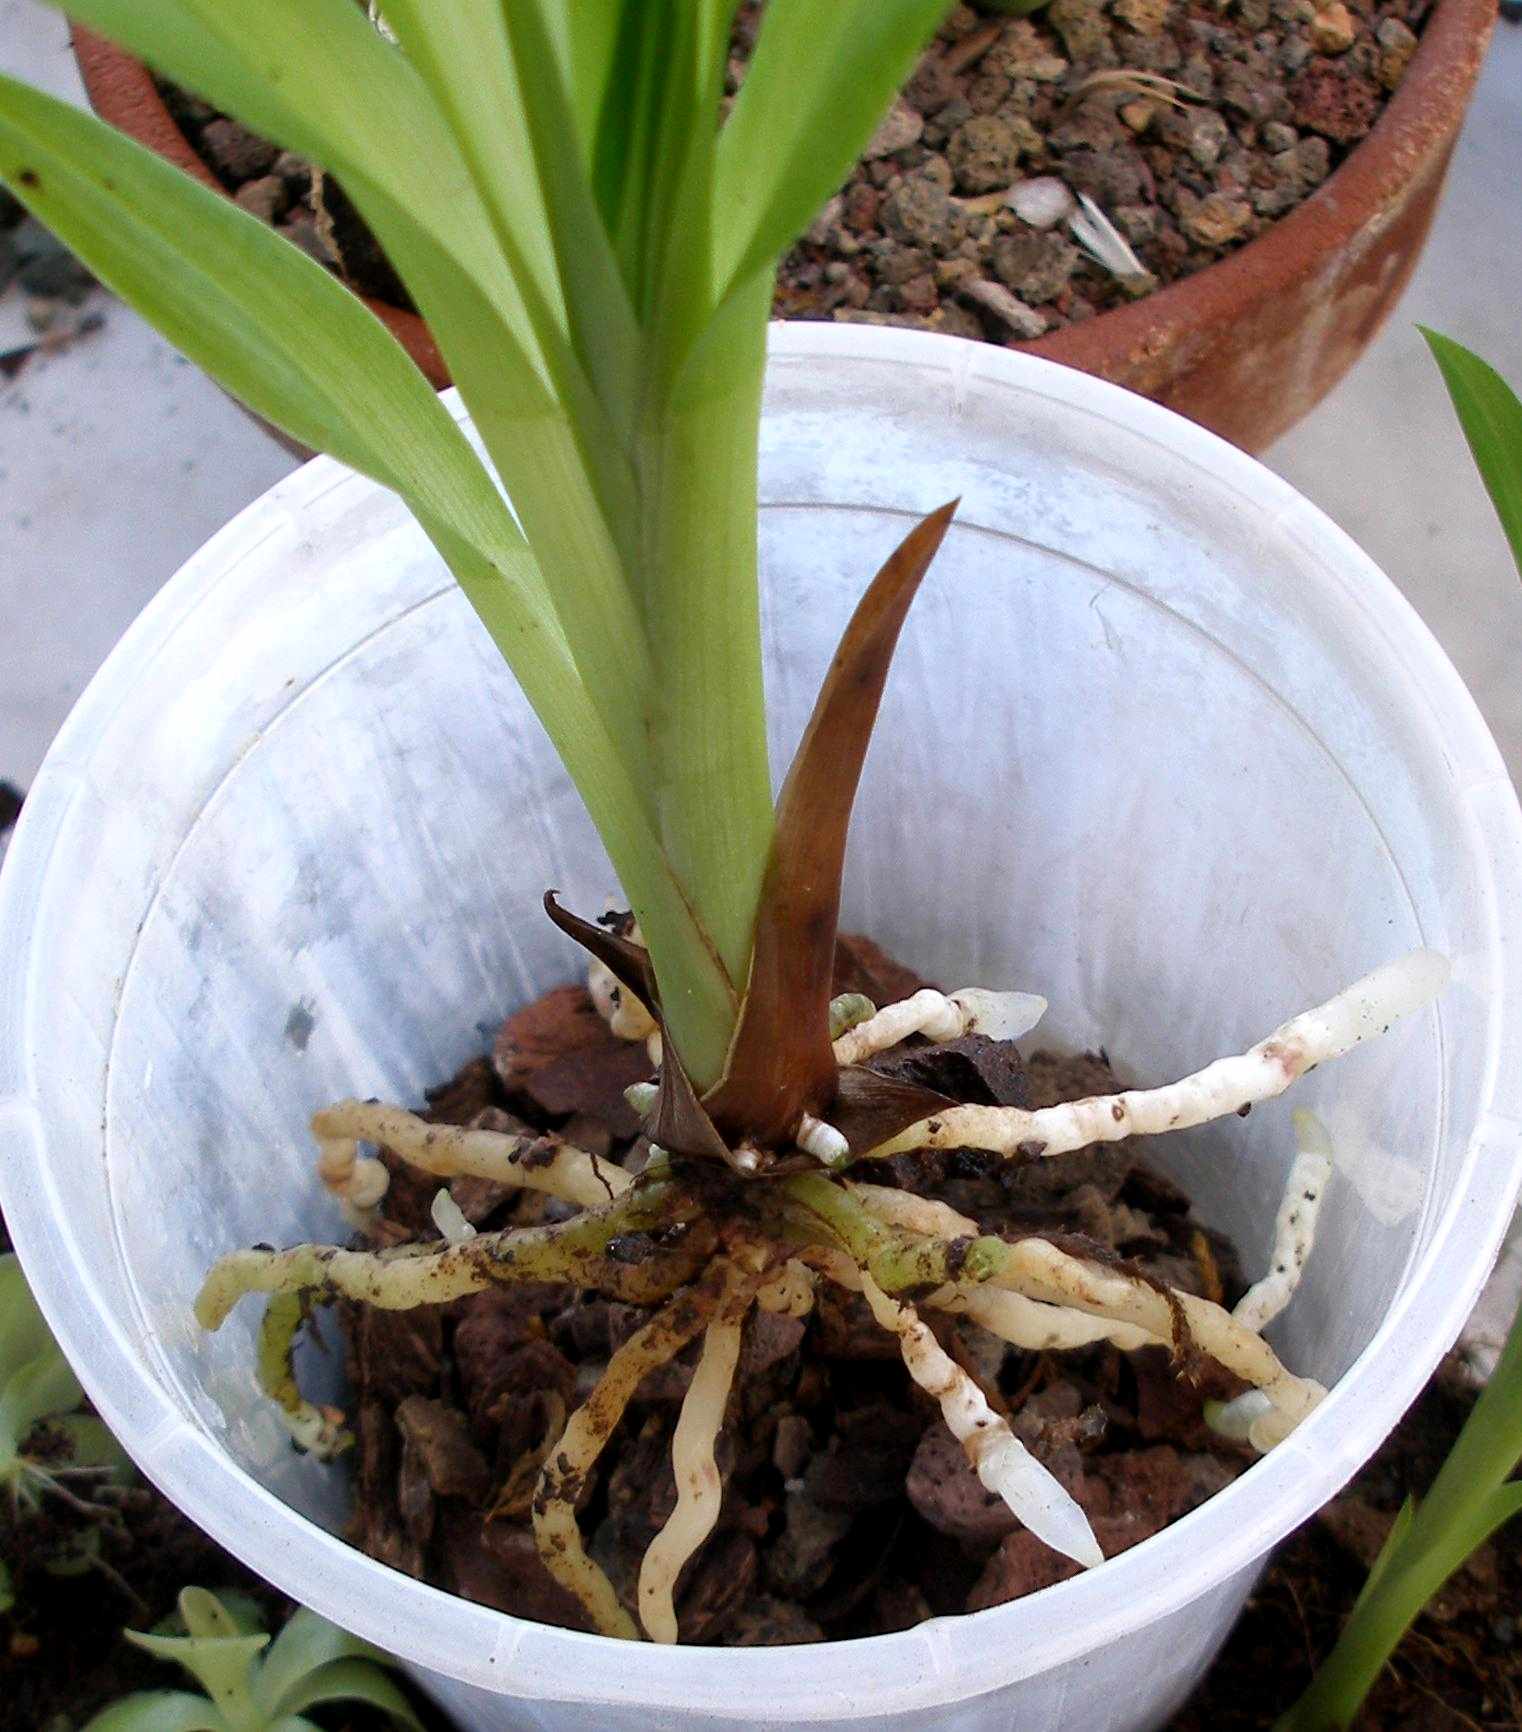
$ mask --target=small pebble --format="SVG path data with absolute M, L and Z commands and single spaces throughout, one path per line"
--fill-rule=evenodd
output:
M 234 202 L 242 209 L 267 223 L 276 223 L 289 207 L 290 195 L 286 181 L 277 174 L 271 174 L 244 183 L 234 195 Z
M 215 168 L 229 179 L 241 183 L 272 171 L 280 153 L 277 147 L 232 120 L 223 118 L 212 121 L 204 127 L 200 135 L 201 151 Z
M 1397 17 L 1383 19 L 1376 31 L 1376 41 L 1379 47 L 1378 75 L 1380 82 L 1386 90 L 1392 91 L 1400 84 L 1417 46 L 1417 38 L 1410 28 Z
M 1313 48 L 1321 54 L 1336 55 L 1346 52 L 1356 39 L 1357 29 L 1352 17 L 1342 0 L 1333 0 L 1333 4 L 1327 6 L 1315 15 L 1310 24 L 1310 37 Z
M 1186 235 L 1201 246 L 1212 247 L 1223 246 L 1240 237 L 1251 221 L 1253 211 L 1248 203 L 1213 193 L 1195 203 L 1180 214 L 1180 225 Z
M 1028 340 L 1042 335 L 1047 330 L 1047 322 L 1039 313 L 1016 297 L 1012 291 L 1003 285 L 986 279 L 977 279 L 964 285 L 962 293 L 1005 323 L 1020 340 Z
M 924 116 L 900 98 L 883 119 L 863 153 L 865 160 L 879 159 L 909 148 L 920 140 L 924 130 Z

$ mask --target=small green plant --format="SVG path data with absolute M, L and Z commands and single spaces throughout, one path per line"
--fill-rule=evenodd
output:
M 1040 1537 L 1090 1566 L 1102 1559 L 1081 1509 L 942 1349 L 917 1306 L 967 1314 L 1020 1346 L 1164 1345 L 1217 1358 L 1254 1392 L 1227 1420 L 1267 1449 L 1310 1412 L 1324 1391 L 1282 1365 L 1260 1332 L 1289 1298 L 1314 1227 L 1314 1204 L 1285 1204 L 1270 1291 L 1249 1319 L 1034 1238 L 1008 1243 L 924 1194 L 869 1181 L 896 1152 L 967 1147 L 1021 1162 L 1247 1110 L 1429 1000 L 1447 971 L 1426 952 L 1389 965 L 1242 1053 L 1168 1086 L 1036 1111 L 968 1106 L 865 1067 L 863 1060 L 915 1033 L 940 1041 L 1010 1029 L 1010 996 L 978 990 L 831 1009 L 831 982 L 847 827 L 896 642 L 954 509 L 944 506 L 913 529 L 864 591 L 775 803 L 767 757 L 757 565 L 757 459 L 766 328 L 777 259 L 842 183 L 947 0 L 768 0 L 740 92 L 722 112 L 734 0 L 381 0 L 382 30 L 351 0 L 68 0 L 71 14 L 342 182 L 426 318 L 470 413 L 486 462 L 377 319 L 318 265 L 262 223 L 73 108 L 0 78 L 0 176 L 112 286 L 262 416 L 393 490 L 408 504 L 513 669 L 592 813 L 638 924 L 608 930 L 545 901 L 550 918 L 592 954 L 615 1027 L 658 1044 L 659 1081 L 637 1097 L 652 1155 L 639 1175 L 564 1144 L 428 1125 L 395 1107 L 344 1101 L 315 1118 L 322 1180 L 357 1211 L 374 1208 L 387 1175 L 361 1145 L 378 1142 L 442 1181 L 470 1172 L 550 1192 L 582 1210 L 552 1225 L 479 1235 L 445 1205 L 434 1210 L 443 1241 L 375 1254 L 315 1245 L 233 1252 L 208 1275 L 196 1315 L 215 1329 L 245 1294 L 266 1294 L 257 1372 L 301 1444 L 325 1452 L 343 1446 L 342 1418 L 303 1399 L 292 1346 L 312 1306 L 344 1297 L 392 1309 L 444 1301 L 502 1282 L 554 1279 L 650 1308 L 545 1463 L 532 1508 L 542 1560 L 605 1635 L 675 1641 L 674 1585 L 715 1519 L 712 1497 L 685 1498 L 646 1558 L 632 1611 L 581 1543 L 577 1498 L 643 1375 L 702 1337 L 702 1355 L 676 1434 L 683 1472 L 717 1484 L 713 1450 L 751 1308 L 806 1314 L 822 1281 L 861 1292 L 987 1485 Z
M 135 1692 L 93 1716 L 83 1732 L 322 1732 L 304 1711 L 330 1703 L 363 1704 L 380 1711 L 397 1727 L 425 1732 L 399 1687 L 383 1671 L 387 1656 L 303 1608 L 296 1612 L 272 1642 L 252 1604 L 235 1595 L 218 1596 L 201 1588 L 186 1588 L 179 1596 L 178 1615 L 151 1633 L 125 1631 L 126 1639 L 150 1654 L 188 1670 L 205 1694 L 171 1690 Z
M 1431 1488 L 1421 1500 L 1408 1499 L 1374 1563 L 1345 1628 L 1305 1694 L 1277 1724 L 1275 1732 L 1341 1732 L 1350 1725 L 1391 1655 L 1421 1610 L 1469 1556 L 1507 1522 L 1522 1515 L 1522 1483 L 1510 1478 L 1522 1457 L 1522 1314 L 1520 1310 L 1496 1367 Z M 1522 400 L 1497 372 L 1471 351 L 1444 335 L 1422 328 L 1441 370 L 1462 428 L 1522 576 Z
M 35 1515 L 50 1498 L 89 1519 L 76 1535 L 58 1542 L 46 1565 L 58 1573 L 88 1567 L 95 1544 L 91 1521 L 110 1517 L 111 1511 L 90 1499 L 95 1489 L 130 1476 L 131 1463 L 106 1426 L 96 1417 L 79 1411 L 84 1401 L 82 1388 L 52 1336 L 30 1292 L 16 1256 L 0 1254 L 0 1518 L 14 1526 Z M 15 1588 L 8 1575 L 0 1580 L 0 1610 Z

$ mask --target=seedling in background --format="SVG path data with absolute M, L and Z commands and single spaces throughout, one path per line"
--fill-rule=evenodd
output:
M 85 1404 L 82 1388 L 52 1336 L 33 1299 L 15 1255 L 0 1254 L 0 1528 L 18 1529 L 52 1503 L 78 1520 L 63 1525 L 40 1556 L 43 1567 L 55 1574 L 77 1574 L 99 1562 L 99 1525 L 115 1520 L 114 1510 L 99 1496 L 132 1477 L 131 1463 L 104 1423 L 79 1409 Z M 14 1603 L 16 1583 L 8 1570 L 0 1575 L 0 1611 Z
M 235 1595 L 218 1596 L 201 1588 L 187 1588 L 179 1595 L 179 1614 L 151 1633 L 124 1631 L 127 1641 L 158 1658 L 185 1668 L 205 1694 L 167 1689 L 132 1693 L 90 1719 L 85 1732 L 322 1732 L 304 1710 L 336 1703 L 367 1706 L 384 1714 L 392 1726 L 416 1732 L 425 1730 L 398 1686 L 383 1672 L 387 1656 L 303 1608 L 296 1612 L 272 1642 L 252 1604 Z
M 1433 1485 L 1423 1498 L 1407 1500 L 1377 1558 L 1340 1638 L 1301 1700 L 1277 1723 L 1276 1732 L 1338 1732 L 1351 1726 L 1366 1696 L 1416 1617 L 1469 1556 L 1509 1521 L 1522 1515 L 1522 1484 L 1510 1478 L 1522 1457 L 1522 1315 L 1520 1311 L 1494 1370 Z M 1522 401 L 1493 368 L 1451 338 L 1423 329 L 1438 362 L 1468 443 L 1522 576 Z
M 674 1583 L 713 1522 L 712 1497 L 684 1498 L 648 1555 L 632 1610 L 583 1548 L 576 1497 L 642 1377 L 702 1336 L 701 1360 L 676 1431 L 682 1464 L 708 1483 L 744 1321 L 754 1308 L 806 1314 L 821 1280 L 862 1291 L 989 1487 L 1048 1542 L 1090 1566 L 1101 1558 L 1081 1509 L 939 1349 L 918 1308 L 965 1311 L 1017 1344 L 1159 1343 L 1212 1355 L 1262 1395 L 1247 1433 L 1268 1448 L 1311 1411 L 1323 1391 L 1283 1366 L 1257 1330 L 1218 1307 L 1031 1238 L 1007 1244 L 929 1197 L 865 1181 L 871 1157 L 954 1142 L 1020 1160 L 1239 1112 L 1428 1001 L 1447 969 L 1425 953 L 1385 967 L 1243 1054 L 1171 1086 L 1040 1113 L 970 1108 L 862 1066 L 910 1013 L 888 1006 L 873 1026 L 829 997 L 846 832 L 898 634 L 954 512 L 944 505 L 911 531 L 872 582 L 846 631 L 775 807 L 767 755 L 757 583 L 757 453 L 766 328 L 776 261 L 842 182 L 944 9 L 944 0 L 768 0 L 743 86 L 719 125 L 734 0 L 382 0 L 385 38 L 352 0 L 69 0 L 72 14 L 342 183 L 431 327 L 486 451 L 486 464 L 386 330 L 319 266 L 260 222 L 72 108 L 0 79 L 0 175 L 115 289 L 267 420 L 391 488 L 407 502 L 502 650 L 588 805 L 638 922 L 616 932 L 545 905 L 615 983 L 600 999 L 630 1038 L 659 1040 L 662 1061 L 643 1124 L 654 1153 L 638 1176 L 563 1144 L 424 1126 L 399 1109 L 343 1103 L 316 1116 L 322 1180 L 360 1214 L 376 1206 L 386 1174 L 361 1146 L 376 1140 L 440 1180 L 467 1172 L 546 1190 L 582 1208 L 571 1220 L 507 1233 L 474 1233 L 443 1204 L 438 1244 L 375 1254 L 316 1246 L 234 1252 L 211 1272 L 196 1309 L 212 1329 L 247 1292 L 267 1293 L 258 1374 L 301 1444 L 327 1453 L 343 1444 L 340 1418 L 304 1400 L 291 1353 L 311 1304 L 346 1297 L 389 1308 L 443 1301 L 505 1281 L 558 1280 L 651 1308 L 547 1459 L 532 1506 L 543 1562 L 606 1635 L 675 1640 Z M 912 1012 L 930 1039 L 1002 1024 L 999 995 L 962 993 Z M 632 1261 L 614 1251 L 642 1234 L 651 1255 Z

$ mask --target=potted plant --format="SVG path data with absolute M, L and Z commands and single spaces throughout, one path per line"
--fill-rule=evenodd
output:
M 1263 449 L 1312 407 L 1350 366 L 1398 299 L 1421 250 L 1494 21 L 1495 0 L 1440 0 L 1422 24 L 1422 9 L 1344 7 L 1335 3 L 1238 9 L 1214 26 L 1239 32 L 1228 53 L 1253 55 L 1253 28 L 1275 32 L 1264 64 L 1285 87 L 1268 122 L 1259 86 L 1233 90 L 1229 57 L 1219 67 L 1225 83 L 1206 106 L 1194 100 L 1188 63 L 1189 24 L 1180 11 L 1178 50 L 1162 25 L 1167 6 L 1091 7 L 1079 3 L 1057 13 L 1059 29 L 1045 52 L 1073 55 L 1063 82 L 1030 86 L 1060 92 L 1065 105 L 1052 125 L 1071 119 L 1086 52 L 1111 83 L 1088 100 L 1103 110 L 1125 105 L 1127 90 L 1114 82 L 1125 68 L 1169 67 L 1172 77 L 1143 71 L 1129 98 L 1140 107 L 1137 167 L 1175 119 L 1192 128 L 1199 113 L 1255 141 L 1249 182 L 1222 195 L 1243 216 L 1256 198 L 1269 224 L 1244 246 L 1224 241 L 1218 261 L 1129 304 L 1030 339 L 1045 321 L 1017 308 L 1030 351 L 1142 391 L 1253 451 Z M 143 61 L 101 33 L 105 11 L 77 5 L 75 48 L 90 100 L 102 116 L 210 185 L 232 184 L 195 141 L 194 118 L 172 112 Z M 990 5 L 977 15 L 961 7 L 967 32 L 936 44 L 921 75 L 927 120 L 933 127 L 948 77 L 982 108 L 987 98 L 967 82 L 996 69 L 969 58 L 1004 21 Z M 353 251 L 372 306 L 436 384 L 448 384 L 447 368 L 425 325 L 367 261 L 368 236 Z M 1305 119 L 1329 129 L 1302 133 L 1344 159 L 1324 185 L 1299 179 L 1287 215 L 1271 148 L 1257 136 L 1270 124 L 1290 138 Z M 1189 176 L 1219 177 L 1222 133 L 1183 140 L 1205 166 Z M 1135 195 L 1101 177 L 1094 189 L 1108 208 Z M 965 301 L 951 330 L 984 313 L 979 302 Z M 1371 132 L 1364 111 L 1394 90 Z M 1006 340 L 1015 334 L 994 317 L 990 333 Z M 1026 241 L 1050 242 L 1056 235 L 1023 229 Z M 1126 240 L 1109 230 L 1125 271 Z M 1306 66 L 1322 83 L 1300 93 Z M 1407 17 L 1422 29 L 1414 53 Z M 268 184 L 270 160 L 252 165 Z M 971 192 L 972 206 L 1000 196 Z M 1103 43 L 1086 44 L 1098 22 Z M 913 108 L 906 137 L 922 120 Z M 1336 112 L 1318 122 L 1317 104 Z
M 240 1194 L 213 1174 L 299 1154 L 293 1135 L 269 1135 L 302 1093 L 235 1059 L 260 993 L 307 973 L 315 989 L 268 1031 L 350 1073 L 387 1056 L 386 1089 L 404 1099 L 459 1043 L 418 1038 L 458 1008 L 462 954 L 501 980 L 476 947 L 503 892 L 524 872 L 583 886 L 599 857 L 568 805 L 565 777 L 529 735 L 522 701 L 479 663 L 481 640 L 438 611 L 438 567 L 393 538 L 383 498 L 318 466 L 209 552 L 119 656 L 150 666 L 136 722 L 117 710 L 109 672 L 56 764 L 83 748 L 91 799 L 134 787 L 144 809 L 102 850 L 45 774 L 18 835 L 5 890 L 23 985 L 16 1122 L 43 1157 L 5 1201 L 24 1253 L 53 1235 L 61 1278 L 38 1280 L 76 1352 L 87 1315 L 100 1332 L 90 1387 L 148 1470 L 276 1576 L 403 1654 L 477 1688 L 601 1703 L 614 1721 L 717 1710 L 763 1672 L 742 1655 L 649 1664 L 603 1637 L 677 1634 L 673 1593 L 711 1514 L 716 1423 L 751 1309 L 807 1312 L 823 1284 L 858 1289 L 905 1371 L 937 1402 L 967 1461 L 1021 1524 L 1092 1566 L 1101 1555 L 1076 1500 L 1020 1443 L 916 1309 L 1007 1294 L 1021 1340 L 1089 1330 L 1217 1362 L 1248 1388 L 1223 1417 L 1266 1449 L 1300 1426 L 1303 1440 L 1189 1520 L 1210 1540 L 1191 1570 L 1175 1550 L 1063 1585 L 1034 1631 L 1028 1684 L 983 1636 L 878 1638 L 889 1673 L 865 1711 L 895 1713 L 978 1697 L 982 1717 L 1067 1690 L 1087 1644 L 1150 1655 L 1155 1672 L 1131 1724 L 1154 1724 L 1206 1657 L 1256 1558 L 1340 1474 L 1349 1472 L 1440 1344 L 1479 1269 L 1454 1265 L 1497 1234 L 1505 1176 L 1482 1174 L 1478 1141 L 1430 1193 L 1436 1218 L 1375 1187 L 1394 1245 L 1359 1223 L 1370 1258 L 1315 1355 L 1330 1374 L 1379 1322 L 1397 1369 L 1379 1400 L 1348 1378 L 1333 1396 L 1286 1367 L 1259 1333 L 1293 1292 L 1322 1188 L 1297 1160 L 1272 1252 L 1240 1315 L 1048 1238 L 980 1233 L 941 1199 L 861 1177 L 900 1148 L 981 1147 L 987 1160 L 1039 1162 L 1125 1132 L 1190 1126 L 1269 1100 L 1307 1070 L 1425 1004 L 1445 968 L 1428 950 L 1376 971 L 1233 1059 L 1177 1084 L 1037 1111 L 961 1104 L 858 1063 L 912 1030 L 1006 1032 L 1010 1006 L 988 993 L 923 994 L 879 1011 L 830 999 L 846 823 L 897 635 L 951 512 L 943 506 L 902 539 L 847 624 L 773 817 L 764 743 L 756 579 L 758 405 L 773 256 L 840 172 L 932 17 L 909 5 L 873 33 L 802 7 L 773 4 L 745 89 L 722 133 L 711 128 L 723 41 L 702 8 L 672 14 L 628 109 L 610 97 L 614 42 L 579 11 L 461 7 L 450 30 L 393 4 L 398 54 L 347 3 L 241 19 L 235 38 L 172 16 L 160 46 L 259 125 L 318 150 L 362 198 L 423 303 L 513 502 L 512 513 L 449 414 L 369 315 L 263 227 L 71 110 L 7 84 L 0 169 L 114 283 L 293 435 L 325 444 L 403 499 L 510 662 L 608 847 L 643 937 L 597 927 L 551 903 L 555 923 L 587 947 L 661 1033 L 659 1082 L 636 1091 L 646 1138 L 632 1176 L 561 1139 L 463 1136 L 351 1100 L 316 1119 L 325 1182 L 354 1209 L 372 1208 L 379 1175 L 357 1146 L 373 1139 L 432 1177 L 522 1181 L 581 1211 L 506 1234 L 476 1234 L 436 1198 L 443 1248 L 260 1247 L 221 1260 L 198 1304 L 201 1322 L 223 1322 L 249 1291 L 269 1294 L 250 1404 L 247 1361 L 229 1360 L 193 1328 L 183 1305 L 228 1242 L 300 1237 L 301 1189 Z M 1377 584 L 1372 655 L 1346 597 L 1368 570 L 1293 495 L 1206 436 L 1097 383 L 1004 356 L 977 388 L 972 350 L 900 332 L 797 335 L 791 409 L 784 366 L 768 460 L 804 552 L 781 562 L 794 597 L 858 541 L 861 501 L 900 510 L 906 476 L 939 485 L 946 401 L 965 441 L 1018 404 L 1020 461 L 956 456 L 1016 577 L 1013 522 L 1043 520 L 1048 562 L 1081 578 L 1042 598 L 1043 667 L 1075 677 L 1095 633 L 1125 669 L 1090 698 L 1089 721 L 1126 735 L 1125 754 L 1082 759 L 1046 740 L 1069 806 L 1094 836 L 1127 807 L 1133 903 L 1186 905 L 1156 826 L 1206 787 L 1208 828 L 1235 834 L 1201 905 L 1246 907 L 1232 880 L 1312 784 L 1360 889 L 1359 915 L 1340 914 L 1346 961 L 1431 933 L 1465 957 L 1480 993 L 1421 1025 L 1421 1063 L 1482 1116 L 1497 1098 L 1480 1064 L 1503 1007 L 1489 926 L 1517 817 L 1450 669 Z M 332 1498 L 308 1463 L 294 1473 L 275 1414 L 308 1451 L 335 1443 L 333 1415 L 290 1351 L 313 1299 L 408 1308 L 534 1277 L 603 1291 L 649 1308 L 543 1459 L 532 1513 L 539 1558 L 598 1635 L 583 1637 L 444 1601 L 433 1591 L 333 1546 L 208 1444 L 219 1423 L 238 1459 L 302 1500 Z M 708 1494 L 685 1500 L 647 1556 L 633 1604 L 582 1545 L 576 1498 L 642 1374 L 704 1336 L 677 1446 Z M 1207 994 L 1187 943 L 1157 962 L 1179 1014 L 1170 1033 L 1247 1021 L 1267 979 L 1300 986 L 1323 973 L 1283 941 L 1290 909 L 1304 921 L 1314 885 L 1293 873 L 1272 893 L 1255 882 L 1233 962 Z M 1048 945 L 1058 1004 L 1096 994 L 1143 1062 L 1162 1069 L 1154 1019 L 1137 1011 L 1114 894 L 1084 946 Z M 1392 1099 L 1390 1058 L 1360 1058 L 1333 1134 L 1363 1155 L 1392 1137 L 1411 1168 L 1437 1137 L 1436 1086 L 1414 1102 Z M 915 846 L 993 870 L 1010 931 L 1039 925 L 1029 894 L 1075 874 L 1011 873 L 1008 817 L 986 809 L 975 846 L 929 825 Z M 1217 694 L 1256 776 L 1245 798 L 1177 739 L 1178 692 Z M 1018 582 L 980 609 L 978 638 L 955 649 L 966 690 L 996 692 L 1007 677 Z M 1455 830 L 1451 765 L 1492 793 L 1457 886 L 1418 871 Z M 32 1055 L 54 1012 L 27 959 L 46 950 L 49 989 L 96 1016 L 110 984 L 105 1039 Z M 759 1716 L 832 1713 L 834 1654 L 802 1662 Z M 994 703 L 934 792 L 942 811 L 990 746 L 1007 766 L 1011 715 Z M 108 862 L 112 889 L 58 942 L 52 899 L 81 896 L 79 841 Z M 565 966 L 543 938 L 509 925 L 520 993 Z M 794 622 L 823 660 L 842 589 L 816 584 Z M 921 946 L 936 927 L 917 872 L 887 922 Z M 408 812 L 447 789 L 451 838 L 418 848 Z M 83 1184 L 66 1209 L 50 1194 L 106 1138 L 111 1185 Z M 885 736 L 920 747 L 932 681 Z M 1240 1225 L 1282 1177 L 1218 1192 Z M 510 841 L 479 853 L 493 823 L 473 807 L 486 777 Z M 1138 789 L 1132 754 L 1164 742 L 1161 781 Z M 853 107 L 817 76 L 832 55 L 846 60 Z M 975 929 L 960 914 L 936 948 L 968 955 Z M 384 683 L 383 725 L 355 711 L 357 693 Z M 406 978 L 410 1023 L 401 1040 L 387 978 Z M 778 680 L 787 726 L 803 721 L 797 677 Z M 220 628 L 241 672 L 229 681 L 208 650 Z M 140 728 L 169 728 L 181 749 L 144 752 Z M 131 740 L 137 776 L 111 777 L 109 756 Z M 415 194 L 448 187 L 425 234 Z M 1408 1287 L 1392 1249 L 1426 1243 Z M 424 721 L 446 680 L 451 731 Z M 227 632 L 252 595 L 262 622 Z

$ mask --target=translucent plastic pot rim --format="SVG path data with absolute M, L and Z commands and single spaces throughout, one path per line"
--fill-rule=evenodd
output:
M 31 939 L 55 857 L 58 827 L 76 779 L 140 670 L 218 582 L 220 545 L 247 544 L 263 513 L 287 519 L 334 485 L 341 472 L 327 459 L 310 464 L 257 502 L 170 581 L 113 653 L 67 721 L 27 802 L 0 884 L 0 1199 L 45 1313 L 97 1406 L 154 1482 L 213 1537 L 284 1591 L 412 1662 L 474 1686 L 554 1703 L 640 1702 L 653 1711 L 753 1715 L 759 1721 L 886 1717 L 958 1702 L 1088 1653 L 1192 1601 L 1251 1566 L 1340 1488 L 1389 1431 L 1457 1335 L 1487 1274 L 1518 1193 L 1522 1060 L 1515 933 L 1522 905 L 1522 819 L 1497 749 L 1461 681 L 1415 612 L 1351 541 L 1284 482 L 1228 444 L 1150 402 L 1082 374 L 1006 350 L 893 329 L 797 323 L 773 329 L 773 368 L 869 363 L 916 370 L 937 393 L 990 384 L 1128 430 L 1170 448 L 1181 465 L 1236 492 L 1316 544 L 1326 607 L 1357 621 L 1401 667 L 1410 714 L 1440 737 L 1472 823 L 1456 844 L 1477 856 L 1489 944 L 1482 961 L 1490 1002 L 1484 1097 L 1458 1185 L 1395 1303 L 1356 1364 L 1302 1429 L 1230 1487 L 1163 1533 L 1088 1574 L 1011 1605 L 886 1636 L 777 1651 L 628 1645 L 529 1623 L 449 1596 L 376 1563 L 275 1500 L 196 1430 L 135 1353 L 120 1323 L 91 1303 L 92 1246 L 81 1241 L 50 1175 L 48 1137 L 32 1088 L 49 992 L 48 958 Z

